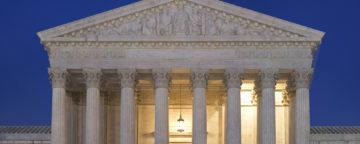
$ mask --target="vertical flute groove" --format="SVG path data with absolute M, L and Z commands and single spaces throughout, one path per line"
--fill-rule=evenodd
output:
M 86 103 L 87 101 L 86 107 L 87 105 L 86 112 L 86 132 L 85 130 L 86 136 L 85 143 L 88 144 L 99 144 L 100 142 L 100 105 L 101 107 L 100 100 L 100 93 L 99 88 L 88 88 L 87 91 L 87 98 Z
M 207 142 L 207 136 L 206 113 L 206 89 L 204 88 L 195 88 L 194 91 L 193 111 L 193 144 L 206 144 Z
M 298 88 L 296 91 L 296 115 L 296 127 L 295 131 L 296 135 L 296 144 L 309 144 L 310 124 L 309 104 L 309 90 L 306 88 Z
M 156 88 L 156 93 L 155 100 L 156 102 L 155 107 L 156 111 L 155 118 L 156 122 L 155 123 L 155 144 L 167 144 L 169 143 L 169 139 L 168 132 L 169 134 L 168 125 L 168 89 L 166 88 Z
M 261 110 L 261 117 L 262 137 L 262 144 L 275 144 L 276 140 L 275 118 L 275 93 L 274 88 L 266 88 L 262 90 L 262 98 L 261 105 L 262 103 Z
M 295 144 L 295 137 L 296 121 L 296 117 L 295 119 L 296 113 L 295 115 L 296 111 L 296 103 L 295 96 L 290 96 L 290 126 L 289 124 L 290 130 L 290 144 Z
M 122 88 L 121 93 L 121 101 L 120 120 L 120 144 L 134 144 L 135 140 L 135 134 L 134 119 L 135 117 L 134 112 L 135 107 L 134 98 L 134 92 L 133 88 L 129 88 L 125 87 L 126 88 Z
M 240 89 L 238 88 L 228 88 L 227 95 L 228 95 L 227 100 L 227 117 L 226 122 L 227 120 L 226 137 L 226 143 L 229 144 L 240 144 L 241 142 L 241 124 L 240 97 Z
M 53 144 L 66 144 L 66 99 L 66 93 L 65 88 L 53 88 L 53 97 L 52 102 L 53 100 L 52 111 L 52 134 L 51 139 Z

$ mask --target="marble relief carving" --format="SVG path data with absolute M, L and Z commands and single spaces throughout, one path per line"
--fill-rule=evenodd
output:
M 65 88 L 66 84 L 69 80 L 67 79 L 69 79 L 69 75 L 66 69 L 62 68 L 50 68 L 49 67 L 48 72 L 50 76 L 49 78 L 51 81 L 52 87 L 55 88 Z
M 224 78 L 224 82 L 228 89 L 229 88 L 240 88 L 242 84 L 243 75 L 242 77 L 243 70 L 241 69 L 228 69 L 225 71 Z
M 83 70 L 83 74 L 85 81 L 86 79 L 86 84 L 88 88 L 99 88 L 101 84 L 101 78 L 103 74 L 102 75 L 101 69 L 91 68 L 84 68 Z
M 313 73 L 313 69 L 305 68 L 298 68 L 298 70 L 297 68 L 293 74 L 295 80 L 295 84 L 296 88 L 310 88 L 311 80 L 312 82 Z
M 179 0 L 180 1 L 175 1 L 152 8 L 102 23 L 80 30 L 63 35 L 62 37 L 89 38 L 95 38 L 117 36 L 199 36 L 203 35 L 210 36 L 240 36 L 275 37 L 298 38 L 304 36 L 290 32 L 289 32 L 262 24 L 246 19 L 213 9 L 206 7 L 187 1 Z

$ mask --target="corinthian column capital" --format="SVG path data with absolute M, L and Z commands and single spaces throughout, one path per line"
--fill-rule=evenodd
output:
M 91 68 L 86 68 L 84 69 L 83 70 L 83 75 L 86 82 L 87 89 L 88 88 L 100 88 L 100 83 L 102 74 L 101 69 Z
M 291 77 L 286 81 L 286 89 L 285 87 L 286 91 L 286 92 L 290 98 L 294 96 L 295 96 L 296 89 L 294 79 L 295 78 Z
M 277 70 L 272 68 L 268 68 L 266 69 L 262 69 L 260 73 L 260 83 L 262 88 L 275 88 L 276 81 L 277 75 Z
M 51 83 L 53 88 L 65 88 L 68 78 L 68 73 L 66 69 L 64 68 L 50 68 L 49 67 L 48 72 L 50 76 Z
M 155 84 L 155 88 L 168 88 L 169 84 L 169 83 L 171 80 L 170 73 L 170 69 L 154 69 L 152 70 L 154 83 Z
M 227 87 L 228 88 L 240 88 L 242 84 L 242 78 L 243 70 L 241 69 L 230 68 L 232 69 L 227 69 L 225 70 L 224 79 L 225 84 Z
M 313 74 L 313 69 L 311 68 L 299 68 L 298 70 L 297 68 L 293 74 L 293 78 L 294 76 L 296 88 L 309 88 L 310 86 Z
M 209 75 L 208 70 L 200 69 L 193 69 L 195 70 L 191 70 L 191 80 L 193 88 L 206 88 L 207 84 L 207 79 L 208 81 Z
M 120 84 L 122 88 L 134 88 L 136 84 L 136 70 L 134 69 L 119 69 L 118 72 L 119 77 L 120 81 L 121 84 Z

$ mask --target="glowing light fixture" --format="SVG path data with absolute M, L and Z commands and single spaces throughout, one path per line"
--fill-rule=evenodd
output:
M 185 131 L 184 120 L 182 117 L 181 104 L 181 84 L 180 87 L 180 116 L 178 120 L 177 119 L 178 126 L 177 131 L 180 132 L 180 133 Z
M 181 115 L 180 113 L 180 118 L 176 121 L 178 121 L 178 127 L 177 131 L 181 133 L 182 132 L 184 132 L 184 120 Z

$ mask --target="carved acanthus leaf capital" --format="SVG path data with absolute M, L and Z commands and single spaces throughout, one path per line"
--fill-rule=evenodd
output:
M 281 101 L 283 105 L 289 105 L 290 103 L 290 94 L 287 90 L 283 90 L 282 93 L 282 101 Z
M 68 83 L 68 75 L 69 75 L 67 71 L 67 69 L 63 68 L 50 68 L 49 67 L 48 72 L 50 76 L 51 83 L 53 88 L 65 88 L 66 86 L 67 81 Z
M 258 94 L 258 93 L 255 88 L 254 88 L 252 92 L 252 98 L 251 102 L 253 105 L 257 105 L 258 101 L 258 97 L 262 95 Z
M 294 80 L 294 78 L 293 77 L 289 78 L 286 82 L 286 93 L 288 96 L 290 98 L 294 97 L 296 92 L 296 88 Z
M 243 76 L 242 78 L 243 70 L 241 69 L 226 69 L 225 71 L 224 78 L 225 86 L 226 84 L 227 88 L 240 88 L 242 84 L 242 82 Z
M 276 69 L 269 68 L 261 70 L 260 75 L 260 79 L 261 87 L 264 88 L 275 88 L 277 76 L 277 71 Z
M 257 101 L 258 97 L 261 97 L 262 95 L 262 93 L 261 82 L 259 78 L 258 79 L 254 81 L 253 96 L 253 97 L 257 97 L 255 98 Z
M 101 69 L 91 68 L 87 68 L 83 69 L 83 75 L 86 82 L 87 89 L 88 88 L 100 88 L 102 73 Z
M 168 88 L 169 86 L 169 84 L 171 80 L 170 73 L 170 69 L 153 69 L 153 78 L 155 86 L 155 88 Z
M 136 82 L 136 70 L 134 69 L 121 69 L 117 71 L 119 72 L 118 73 L 120 81 L 121 84 L 120 84 L 122 88 L 135 88 Z
M 193 88 L 206 88 L 207 84 L 207 83 L 209 76 L 208 70 L 200 69 L 196 69 L 191 71 L 191 80 Z
M 310 86 L 312 79 L 313 73 L 313 69 L 311 68 L 299 68 L 298 70 L 297 68 L 293 74 L 295 75 L 293 75 L 295 80 L 296 88 L 310 88 Z

